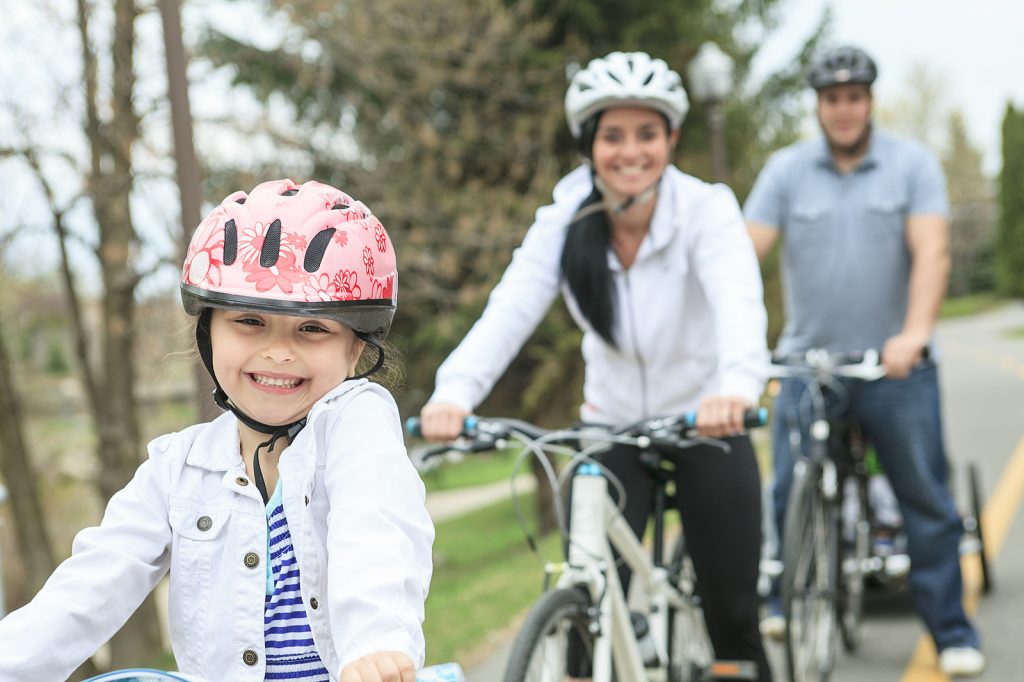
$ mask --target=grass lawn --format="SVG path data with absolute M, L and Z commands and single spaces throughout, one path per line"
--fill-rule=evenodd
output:
M 462 660 L 485 644 L 492 631 L 505 627 L 541 595 L 543 584 L 543 562 L 529 549 L 516 519 L 512 501 L 506 500 L 458 518 L 437 523 L 434 550 L 434 574 L 426 606 L 425 631 L 427 664 Z M 558 533 L 543 538 L 539 545 L 547 561 L 561 559 Z M 534 499 L 531 495 L 521 498 L 526 514 L 532 513 Z
M 421 476 L 428 492 L 440 491 L 486 484 L 501 480 L 507 480 L 511 474 L 518 449 L 510 449 L 501 452 L 485 453 L 474 453 L 463 457 L 458 461 L 447 461 Z M 529 472 L 529 465 L 524 465 L 523 471 Z
M 1002 299 L 991 293 L 982 293 L 953 298 L 944 299 L 940 312 L 940 317 L 945 318 L 960 317 L 980 313 L 994 308 L 1004 303 L 1006 299 Z

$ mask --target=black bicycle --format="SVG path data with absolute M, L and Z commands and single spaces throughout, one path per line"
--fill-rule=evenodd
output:
M 810 407 L 810 441 L 804 455 L 796 458 L 782 536 L 782 605 L 786 623 L 786 657 L 792 682 L 826 681 L 834 667 L 836 631 L 849 653 L 857 649 L 866 581 L 872 579 L 882 582 L 905 576 L 910 569 L 910 558 L 901 551 L 881 554 L 871 544 L 871 530 L 879 526 L 869 494 L 871 477 L 865 453 L 867 447 L 855 420 L 828 416 L 830 401 L 840 402 L 839 414 L 847 413 L 842 404 L 849 396 L 840 378 L 868 381 L 878 380 L 886 374 L 875 351 L 856 353 L 836 353 L 815 349 L 801 354 L 775 358 L 771 371 L 776 378 L 796 378 L 804 383 Z M 965 537 L 960 552 L 976 552 L 981 560 L 985 592 L 992 587 L 979 517 L 981 507 L 976 469 L 972 466 L 968 469 L 972 510 L 963 518 Z

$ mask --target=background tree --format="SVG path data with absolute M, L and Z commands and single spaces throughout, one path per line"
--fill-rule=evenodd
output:
M 1020 191 L 1024 184 L 1024 113 L 1008 102 L 1002 125 L 1002 154 L 1003 164 L 999 179 L 999 219 L 996 254 L 1000 290 L 1013 297 L 1024 297 L 1024 194 Z
M 134 162 L 134 148 L 141 137 L 139 113 L 135 110 L 137 95 L 135 65 L 137 5 L 131 0 L 116 0 L 108 5 L 78 0 L 73 5 L 73 32 L 78 39 L 80 80 L 57 95 L 66 111 L 80 113 L 81 137 L 63 140 L 43 133 L 38 113 L 21 107 L 16 97 L 4 102 L 7 116 L 17 123 L 19 143 L 4 154 L 20 161 L 33 179 L 46 206 L 68 322 L 74 340 L 75 362 L 95 436 L 96 467 L 92 482 L 103 503 L 130 480 L 142 458 L 136 397 L 135 311 L 137 287 L 143 274 L 142 243 L 134 222 L 131 198 L 139 169 Z M 150 597 L 110 642 L 111 665 L 120 667 L 156 659 L 163 651 L 156 609 Z M 99 282 L 90 282 L 89 294 L 99 294 L 94 330 L 90 321 L 90 295 L 81 294 L 83 279 L 97 271 Z M 72 229 L 68 217 L 73 211 L 94 230 Z M 47 238 L 26 224 L 20 231 L 39 241 Z M 32 516 L 19 514 L 17 523 L 33 527 Z
M 942 158 L 942 162 L 947 179 L 951 216 L 951 248 L 952 266 L 947 295 L 960 296 L 993 289 L 995 285 L 991 262 L 995 225 L 995 203 L 991 183 L 982 170 L 982 152 L 969 140 L 963 113 L 957 109 L 948 117 L 947 140 Z

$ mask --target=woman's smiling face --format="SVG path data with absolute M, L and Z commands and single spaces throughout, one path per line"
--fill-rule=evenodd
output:
M 365 344 L 346 326 L 333 320 L 218 309 L 213 309 L 210 326 L 214 370 L 219 383 L 234 405 L 245 414 L 262 423 L 273 426 L 289 424 L 305 417 L 313 404 L 351 375 Z
M 678 131 L 669 132 L 665 117 L 654 110 L 640 107 L 619 107 L 607 109 L 601 114 L 592 149 L 593 168 L 609 190 L 621 196 L 636 196 L 656 183 L 669 162 L 672 150 L 678 137 Z

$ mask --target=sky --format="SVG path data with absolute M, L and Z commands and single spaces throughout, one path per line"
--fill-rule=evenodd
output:
M 790 62 L 813 31 L 827 5 L 833 7 L 833 37 L 835 42 L 858 45 L 872 55 L 880 69 L 874 90 L 877 105 L 898 99 L 914 64 L 922 64 L 941 79 L 946 106 L 964 111 L 971 141 L 984 152 L 984 168 L 990 175 L 999 172 L 1000 127 L 1008 100 L 1024 107 L 1024 1 L 1017 0 L 816 0 L 782 0 L 780 27 L 768 38 L 754 65 L 755 77 Z

